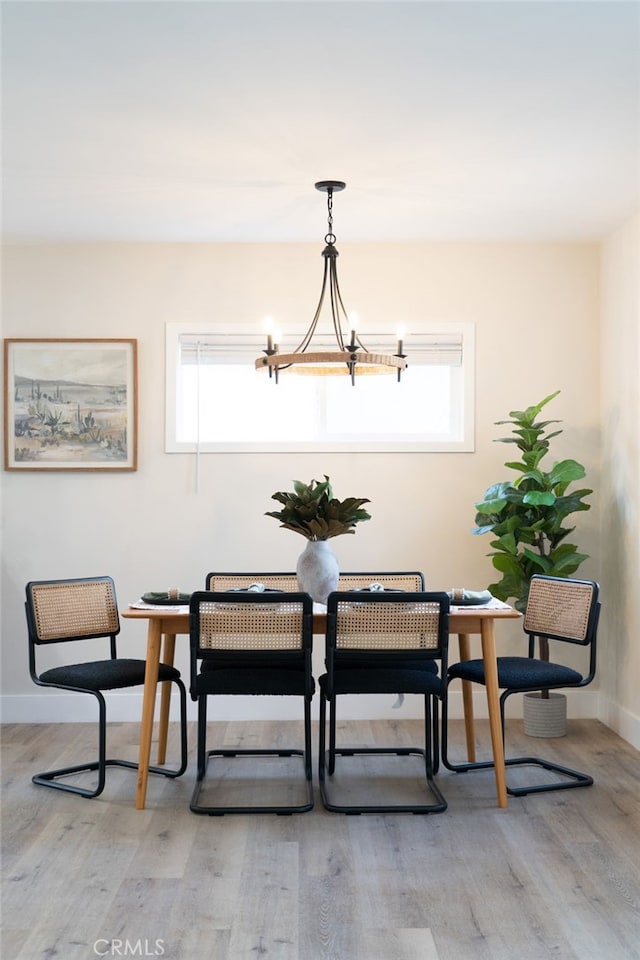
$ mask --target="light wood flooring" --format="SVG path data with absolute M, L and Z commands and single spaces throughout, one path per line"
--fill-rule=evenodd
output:
M 640 951 L 640 755 L 598 721 L 573 721 L 565 739 L 534 740 L 524 737 L 520 721 L 508 722 L 509 753 L 541 752 L 594 774 L 595 786 L 510 799 L 508 810 L 496 809 L 493 771 L 456 774 L 441 769 L 437 779 L 450 805 L 442 814 L 345 816 L 324 811 L 317 793 L 315 810 L 301 815 L 197 816 L 188 809 L 194 778 L 195 725 L 190 725 L 191 764 L 180 781 L 151 776 L 146 811 L 134 810 L 135 772 L 111 768 L 104 793 L 93 801 L 32 785 L 31 774 L 92 756 L 95 730 L 90 724 L 8 725 L 3 727 L 2 803 L 3 957 L 7 960 L 93 960 L 98 956 L 162 956 L 168 960 L 539 960 L 638 960 Z M 212 734 L 228 745 L 256 745 L 257 739 L 293 744 L 301 730 L 295 723 L 211 723 Z M 341 723 L 340 737 L 353 743 L 420 743 L 420 723 L 415 721 Z M 286 776 L 271 784 L 261 762 L 225 779 L 228 790 L 256 790 L 260 799 L 287 786 Z M 113 724 L 109 733 L 109 754 L 136 758 L 137 724 Z M 376 761 L 367 776 L 390 783 L 386 760 Z M 393 791 L 416 791 L 416 777 L 393 779 Z M 453 746 L 462 749 L 462 721 L 451 724 Z M 487 737 L 487 724 L 477 722 L 479 742 Z

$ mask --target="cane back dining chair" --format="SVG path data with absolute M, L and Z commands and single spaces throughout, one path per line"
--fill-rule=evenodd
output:
M 338 589 L 342 591 L 353 590 L 375 591 L 379 590 L 408 591 L 425 591 L 425 575 L 420 571 L 376 571 L 344 572 L 340 571 Z M 285 590 L 294 591 L 299 590 L 296 572 L 248 572 L 212 572 L 206 575 L 205 590 L 241 590 L 253 588 L 259 590 L 263 587 L 267 590 Z M 422 667 L 437 672 L 435 663 L 422 663 Z M 343 661 L 344 668 L 348 662 Z
M 319 783 L 322 800 L 326 809 L 347 814 L 409 812 L 417 814 L 444 811 L 448 805 L 434 780 L 434 758 L 438 752 L 437 722 L 432 724 L 432 714 L 438 710 L 438 701 L 446 695 L 449 597 L 443 592 L 373 591 L 356 591 L 333 592 L 328 599 L 326 645 L 326 672 L 319 680 L 320 696 Z M 376 746 L 347 747 L 336 743 L 337 697 L 357 694 L 420 694 L 424 699 L 424 747 Z M 371 803 L 359 801 L 341 802 L 335 799 L 334 780 L 329 791 L 326 774 L 333 778 L 336 768 L 336 758 L 387 754 L 402 756 L 416 755 L 422 758 L 426 783 L 431 795 L 430 802 L 399 803 L 390 801 Z M 327 702 L 331 705 L 329 716 L 329 744 L 326 748 Z M 440 664 L 441 674 L 431 668 Z
M 595 677 L 597 629 L 600 611 L 599 586 L 595 581 L 534 575 L 531 579 L 523 626 L 528 642 L 528 656 L 506 656 L 497 658 L 498 683 L 501 690 L 500 707 L 503 740 L 505 731 L 505 702 L 512 694 L 587 686 Z M 530 793 L 589 786 L 594 782 L 591 776 L 542 758 L 526 756 L 505 759 L 505 766 L 535 766 L 559 775 L 558 779 L 530 785 L 506 785 L 509 795 L 520 796 Z M 471 659 L 452 665 L 448 671 L 448 683 L 455 679 L 485 684 L 483 660 Z M 445 698 L 443 717 L 443 763 L 448 769 L 460 772 L 493 767 L 493 761 L 453 763 L 448 759 L 447 716 L 447 702 Z M 562 662 L 562 644 L 580 645 L 589 649 L 588 668 L 582 672 Z M 540 656 L 536 656 L 536 638 L 539 643 Z M 555 658 L 548 658 L 551 648 Z
M 274 590 L 292 592 L 298 592 L 299 590 L 296 574 L 291 572 L 211 572 L 206 575 L 205 582 L 205 590 L 219 592 L 248 590 L 254 586 L 258 588 L 263 587 L 268 591 Z
M 311 662 L 313 604 L 309 594 L 289 591 L 262 593 L 234 589 L 227 591 L 198 591 L 191 595 L 190 606 L 191 696 L 198 703 L 197 740 L 197 778 L 190 805 L 192 812 L 213 815 L 232 813 L 265 813 L 288 814 L 313 809 L 313 795 L 311 748 L 311 703 L 315 688 Z M 304 703 L 304 748 L 234 748 L 207 749 L 207 705 L 209 697 L 222 696 L 294 696 L 302 698 Z M 240 802 L 201 803 L 201 793 L 211 757 L 227 758 L 250 757 L 302 757 L 304 770 L 304 799 L 300 802 L 285 801 L 256 803 Z M 224 786 L 219 777 L 215 787 Z
M 384 590 L 425 591 L 425 575 L 420 571 L 350 571 L 344 572 L 340 571 L 338 589 L 342 591 L 353 590 L 377 591 Z M 245 589 L 288 590 L 295 591 L 299 589 L 296 572 L 248 572 L 210 572 L 205 579 L 205 589 L 214 590 Z M 437 665 L 433 662 L 424 661 L 419 665 L 423 669 L 428 669 L 437 672 Z M 434 760 L 434 770 L 438 769 L 439 755 Z M 343 668 L 348 667 L 346 658 L 342 663 Z M 333 711 L 333 702 L 329 702 L 329 711 Z M 357 664 L 362 666 L 361 659 Z
M 205 579 L 205 589 L 218 591 L 238 589 L 247 589 L 255 584 L 261 584 L 267 589 L 294 591 L 299 590 L 296 572 L 244 572 L 209 572 Z M 384 572 L 372 571 L 374 572 L 340 572 L 338 588 L 341 590 L 366 589 L 377 584 L 387 590 L 424 591 L 424 576 L 422 572 L 416 571 Z
M 375 591 L 383 590 L 404 591 L 425 591 L 425 575 L 420 571 L 350 571 L 344 572 L 340 571 L 338 589 L 342 591 L 352 590 Z M 240 590 L 244 589 L 289 590 L 295 591 L 299 589 L 296 572 L 243 572 L 209 572 L 205 580 L 205 590 Z M 437 666 L 434 661 L 422 661 L 418 667 L 437 673 Z M 437 772 L 439 761 L 439 750 L 434 757 L 434 772 Z M 344 670 L 350 665 L 346 657 L 340 664 Z M 329 712 L 333 711 L 334 701 L 329 701 Z M 437 727 L 437 716 L 434 712 L 434 723 Z M 362 667 L 362 659 L 355 664 Z M 434 729 L 434 739 L 437 735 L 437 729 Z
M 108 575 L 89 578 L 31 581 L 26 586 L 26 611 L 29 645 L 29 667 L 32 680 L 40 686 L 90 694 L 96 698 L 99 712 L 98 759 L 34 775 L 32 779 L 34 783 L 91 798 L 101 794 L 105 785 L 107 766 L 117 766 L 137 769 L 138 764 L 132 761 L 106 758 L 106 703 L 102 692 L 144 685 L 145 660 L 118 657 L 116 640 L 120 627 L 114 582 Z M 63 664 L 38 672 L 36 649 L 94 639 L 109 639 L 109 658 Z M 178 670 L 160 663 L 159 681 L 177 685 L 180 697 L 180 728 L 181 760 L 177 769 L 155 766 L 149 768 L 151 772 L 172 778 L 182 775 L 187 766 L 186 691 Z M 98 781 L 95 788 L 83 786 L 60 779 L 86 771 L 97 771 Z

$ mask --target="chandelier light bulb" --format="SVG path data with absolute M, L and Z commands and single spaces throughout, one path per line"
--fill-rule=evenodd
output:
M 263 325 L 265 331 L 267 335 L 267 350 L 272 352 L 273 348 L 273 321 L 270 316 L 266 316 Z

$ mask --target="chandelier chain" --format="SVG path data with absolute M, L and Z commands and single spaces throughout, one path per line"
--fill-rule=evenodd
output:
M 325 237 L 325 242 L 331 245 L 335 244 L 336 237 L 333 231 L 333 191 L 330 187 L 327 191 L 327 200 L 328 222 L 328 231 Z

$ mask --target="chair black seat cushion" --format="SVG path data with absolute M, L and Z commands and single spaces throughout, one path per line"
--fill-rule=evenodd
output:
M 246 666 L 230 668 L 224 667 L 209 668 L 200 672 L 196 679 L 196 694 L 245 695 L 278 695 L 305 696 L 306 690 L 305 669 L 287 669 L 280 664 L 272 666 Z
M 442 684 L 440 677 L 429 669 L 398 668 L 394 666 L 384 670 L 379 667 L 371 669 L 350 666 L 346 669 L 334 669 L 334 690 L 337 695 L 366 693 L 377 694 L 441 694 Z M 327 675 L 325 674 L 318 679 L 323 693 L 327 687 Z M 422 665 L 430 661 L 421 661 Z
M 42 682 L 74 688 L 96 691 L 116 689 L 145 684 L 145 660 L 122 658 L 59 666 L 43 672 L 39 677 Z M 159 667 L 159 681 L 174 681 L 180 678 L 180 673 L 177 669 L 161 663 Z
M 251 658 L 239 659 L 203 659 L 201 663 L 201 673 L 207 673 L 213 671 L 228 670 L 244 670 L 248 668 L 267 669 L 280 669 L 304 672 L 305 666 L 299 655 L 287 657 L 278 652 L 277 656 L 262 655 L 259 659 L 256 654 Z
M 500 688 L 514 690 L 553 686 L 576 685 L 582 681 L 582 675 L 572 668 L 551 662 L 525 657 L 497 657 L 498 683 Z M 475 659 L 456 663 L 449 668 L 448 675 L 451 680 L 455 678 L 485 684 L 483 659 Z

